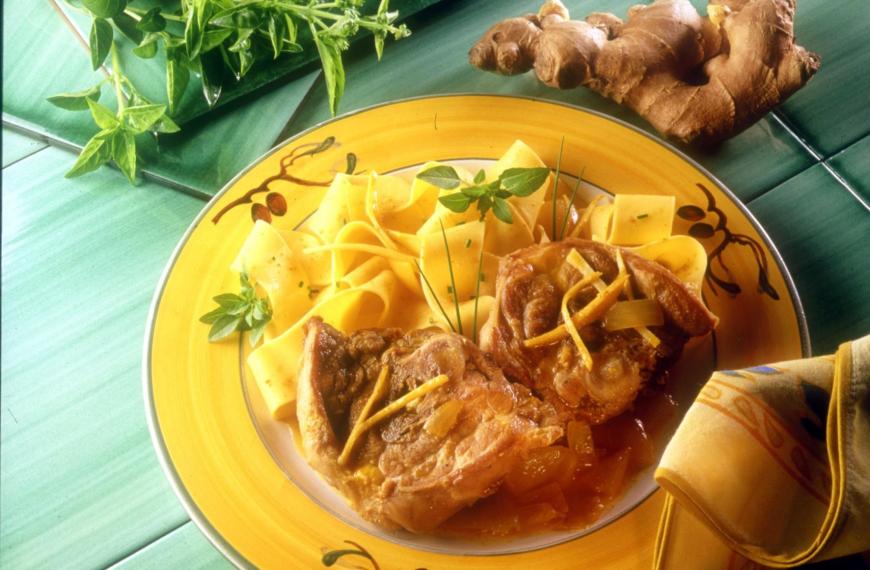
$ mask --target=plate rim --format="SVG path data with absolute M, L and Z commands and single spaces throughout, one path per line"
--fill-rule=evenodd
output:
M 673 153 L 706 176 L 735 206 L 746 218 L 762 239 L 780 270 L 796 314 L 802 358 L 813 356 L 805 311 L 793 279 L 783 258 L 765 229 L 745 204 L 720 180 L 694 159 L 668 141 L 624 120 L 584 106 L 532 96 L 483 93 L 460 92 L 446 94 L 422 95 L 390 100 L 355 109 L 317 123 L 274 145 L 251 162 L 224 185 L 202 208 L 176 244 L 159 278 L 150 304 L 145 326 L 141 375 L 146 419 L 151 440 L 160 465 L 171 487 L 192 521 L 219 552 L 238 568 L 257 568 L 215 529 L 190 496 L 173 465 L 161 431 L 153 398 L 151 362 L 155 321 L 166 283 L 184 247 L 215 204 L 245 175 L 269 156 L 289 143 L 334 122 L 383 107 L 415 101 L 440 99 L 477 97 L 521 100 L 554 105 L 590 114 L 632 130 Z M 621 514 L 619 518 L 631 512 L 633 508 Z M 648 496 L 635 507 L 646 501 Z

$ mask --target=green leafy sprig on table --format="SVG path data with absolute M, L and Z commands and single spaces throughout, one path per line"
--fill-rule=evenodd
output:
M 250 331 L 249 340 L 251 346 L 255 346 L 262 336 L 265 327 L 272 317 L 272 310 L 268 299 L 257 297 L 255 289 L 243 272 L 240 276 L 240 294 L 227 293 L 216 296 L 212 299 L 220 306 L 199 318 L 201 322 L 212 325 L 208 337 L 209 341 L 214 342 L 224 339 L 237 331 Z
M 349 42 L 361 29 L 373 33 L 376 52 L 380 60 L 387 35 L 399 39 L 411 34 L 405 25 L 394 25 L 399 12 L 389 10 L 389 0 L 381 0 L 374 15 L 359 14 L 364 0 L 177 0 L 174 11 L 158 7 L 147 9 L 134 6 L 132 0 L 81 0 L 73 6 L 83 8 L 92 18 L 89 40 L 92 69 L 98 70 L 111 54 L 111 64 L 106 80 L 83 91 L 56 95 L 47 99 L 56 106 L 71 111 L 90 110 L 95 122 L 101 129 L 85 146 L 78 160 L 66 176 L 73 177 L 88 173 L 113 159 L 132 183 L 136 175 L 136 136 L 149 132 L 154 134 L 176 132 L 180 127 L 172 120 L 193 73 L 201 77 L 203 97 L 210 107 L 216 104 L 223 89 L 222 79 L 228 73 L 237 81 L 242 81 L 255 63 L 272 61 L 284 54 L 304 51 L 297 38 L 300 26 L 310 32 L 322 64 L 331 113 L 335 114 L 344 90 L 345 76 L 341 55 L 349 48 Z M 124 36 L 136 44 L 133 53 L 140 59 L 153 59 L 161 48 L 165 54 L 166 103 L 155 103 L 146 99 L 122 70 L 117 54 L 116 38 Z M 101 84 L 112 83 L 118 110 L 115 114 L 99 103 Z
M 471 204 L 476 203 L 482 221 L 490 208 L 497 219 L 510 225 L 514 220 L 506 200 L 512 196 L 519 197 L 529 196 L 543 185 L 550 173 L 547 167 L 523 168 L 508 168 L 494 181 L 485 184 L 485 172 L 481 169 L 475 176 L 472 183 L 460 188 L 462 181 L 454 168 L 447 165 L 438 165 L 416 174 L 418 178 L 437 187 L 449 190 L 459 188 L 459 191 L 439 198 L 440 203 L 453 212 L 460 213 L 467 211 Z

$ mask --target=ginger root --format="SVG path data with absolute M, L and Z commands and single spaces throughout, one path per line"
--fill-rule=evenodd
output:
M 592 13 L 583 21 L 571 20 L 567 8 L 558 0 L 547 0 L 537 13 L 505 20 L 492 26 L 468 53 L 471 64 L 481 69 L 512 75 L 534 70 L 541 81 L 549 86 L 568 89 L 583 85 L 634 110 L 663 134 L 684 142 L 714 143 L 739 133 L 804 85 L 820 67 L 820 57 L 795 44 L 793 32 L 794 0 L 710 0 L 707 17 L 701 17 L 688 0 L 657 0 L 651 4 L 630 7 L 627 22 L 609 13 Z

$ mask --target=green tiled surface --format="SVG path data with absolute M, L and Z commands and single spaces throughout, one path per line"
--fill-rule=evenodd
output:
M 3 129 L 3 170 L 2 371 L 0 422 L 0 568 L 90 567 L 143 568 L 229 568 L 228 564 L 188 519 L 166 484 L 151 449 L 143 414 L 139 371 L 147 305 L 161 269 L 181 234 L 204 203 L 150 183 L 129 189 L 121 175 L 110 169 L 70 182 L 61 177 L 74 157 Z M 830 352 L 842 341 L 870 332 L 870 263 L 866 259 L 870 214 L 836 177 L 870 200 L 870 100 L 866 86 L 870 67 L 869 20 L 861 0 L 797 0 L 799 42 L 823 55 L 822 72 L 778 112 L 795 132 L 829 160 L 822 166 L 773 115 L 719 148 L 708 152 L 687 151 L 745 200 L 769 232 L 790 268 L 807 312 L 814 353 Z M 590 107 L 647 129 L 641 120 L 607 100 L 584 90 L 560 92 L 540 85 L 532 76 L 505 78 L 476 71 L 466 64 L 466 51 L 488 25 L 503 15 L 535 10 L 537 0 L 468 0 L 443 3 L 412 17 L 413 38 L 390 46 L 379 65 L 367 50 L 349 58 L 345 111 L 402 97 L 459 92 L 490 92 L 547 98 Z M 176 184 L 210 193 L 276 141 L 328 117 L 322 83 L 312 73 L 292 79 L 256 99 L 232 105 L 162 144 L 160 162 L 155 166 L 155 148 L 146 148 L 145 157 L 155 171 Z M 46 2 L 4 2 L 3 113 L 39 126 L 42 133 L 81 143 L 91 133 L 87 117 L 55 110 L 42 100 L 54 92 L 84 87 L 91 81 L 87 58 Z M 575 15 L 606 9 L 622 15 L 634 0 L 567 1 Z
M 800 44 L 820 55 L 822 59 L 821 69 L 810 82 L 784 104 L 782 111 L 795 125 L 808 142 L 825 156 L 830 156 L 870 132 L 870 50 L 867 45 L 870 34 L 870 7 L 866 0 L 797 0 L 796 35 Z
M 832 353 L 840 343 L 870 333 L 870 259 L 868 255 L 868 240 L 870 236 L 870 213 L 821 165 L 816 165 L 749 203 L 749 207 L 766 229 L 782 255 L 794 279 L 807 315 L 813 354 Z
M 643 121 L 629 111 L 586 89 L 563 91 L 543 86 L 531 73 L 521 76 L 503 77 L 473 69 L 467 62 L 467 52 L 484 30 L 499 18 L 494 14 L 523 14 L 537 4 L 519 0 L 468 0 L 437 5 L 412 18 L 413 40 L 395 44 L 379 65 L 374 55 L 364 54 L 352 59 L 348 65 L 344 109 L 360 108 L 399 98 L 456 92 L 495 93 L 539 97 L 584 106 L 627 121 L 649 132 L 654 132 Z M 744 199 L 749 200 L 812 164 L 812 158 L 772 117 L 768 117 L 714 151 L 700 151 L 686 147 L 681 147 Z M 325 99 L 325 87 L 320 81 L 310 99 L 293 122 L 290 130 L 295 132 L 327 119 L 329 115 Z M 573 13 L 584 14 L 594 11 L 610 11 L 624 15 L 633 0 L 607 0 L 595 2 L 567 2 Z
M 46 146 L 46 144 L 25 135 L 19 133 L 7 128 L 3 128 L 2 133 L 2 165 L 4 168 L 8 165 L 22 159 L 38 151 Z
M 866 202 L 870 203 L 870 135 L 847 148 L 833 157 L 828 162 L 833 168 L 840 172 L 846 181 Z
M 142 396 L 140 355 L 148 306 L 158 277 L 174 246 L 204 202 L 151 184 L 130 190 L 120 173 L 108 170 L 73 182 L 62 178 L 70 153 L 48 148 L 3 170 L 2 217 L 2 408 L 0 414 L 2 481 L 0 492 L 0 568 L 101 567 L 115 561 L 121 554 L 140 548 L 187 519 L 157 465 L 145 421 Z
M 147 570 L 171 568 L 177 568 L 187 570 L 214 570 L 229 569 L 234 568 L 207 540 L 192 521 L 187 523 L 137 552 L 113 565 L 110 570 Z

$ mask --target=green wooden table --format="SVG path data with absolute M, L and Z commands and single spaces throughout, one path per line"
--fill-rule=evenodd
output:
M 148 305 L 162 269 L 178 239 L 209 198 L 240 169 L 281 140 L 328 117 L 324 84 L 316 69 L 297 73 L 254 99 L 248 99 L 191 126 L 186 137 L 163 149 L 159 163 L 146 156 L 150 179 L 132 189 L 118 171 L 107 169 L 73 181 L 62 177 L 75 158 L 71 150 L 94 134 L 85 117 L 53 109 L 44 97 L 91 84 L 89 60 L 46 1 L 9 0 L 3 4 L 2 273 L 2 387 L 0 415 L 0 568 L 212 568 L 229 566 L 185 514 L 158 466 L 145 422 L 141 382 L 141 351 Z M 814 355 L 833 351 L 840 342 L 870 333 L 870 11 L 865 0 L 799 0 L 796 28 L 800 43 L 822 55 L 822 69 L 809 85 L 753 127 L 713 152 L 687 151 L 747 203 L 779 248 L 796 282 L 808 319 Z M 348 86 L 341 111 L 410 96 L 455 92 L 486 92 L 528 95 L 585 105 L 647 128 L 630 113 L 587 91 L 551 91 L 528 76 L 505 79 L 471 69 L 464 56 L 483 29 L 501 15 L 534 10 L 537 0 L 445 1 L 412 17 L 413 37 L 389 47 L 381 64 L 367 46 L 347 58 Z M 631 0 L 568 1 L 577 14 L 606 9 L 623 15 Z

